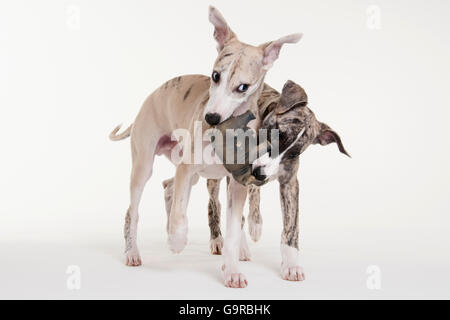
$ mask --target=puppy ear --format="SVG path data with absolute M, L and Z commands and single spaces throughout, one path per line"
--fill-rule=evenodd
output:
M 313 143 L 316 144 L 327 145 L 331 143 L 336 143 L 338 146 L 340 152 L 346 155 L 351 158 L 352 157 L 348 154 L 343 145 L 341 139 L 338 134 L 327 125 L 324 123 L 319 123 L 320 125 L 320 131 L 318 135 L 316 137 Z
M 295 106 L 303 107 L 307 105 L 308 101 L 307 95 L 303 88 L 294 82 L 290 80 L 288 80 L 283 87 L 280 99 L 280 102 L 276 109 L 276 114 L 281 114 L 286 112 Z
M 209 20 L 214 26 L 214 37 L 218 44 L 216 50 L 221 51 L 227 42 L 236 37 L 229 27 L 222 15 L 215 7 L 211 6 L 209 8 Z
M 302 35 L 300 32 L 296 34 L 292 34 L 281 38 L 277 40 L 260 45 L 263 50 L 263 64 L 265 69 L 267 70 L 271 67 L 273 63 L 278 57 L 282 46 L 286 43 L 297 43 L 301 39 Z

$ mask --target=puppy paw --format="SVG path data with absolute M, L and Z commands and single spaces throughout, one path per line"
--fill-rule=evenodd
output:
M 125 253 L 125 264 L 128 266 L 140 266 L 142 263 L 139 253 L 137 250 L 131 250 Z
M 281 269 L 281 275 L 284 280 L 293 281 L 301 281 L 305 280 L 305 274 L 303 268 L 300 266 L 282 266 Z
M 224 241 L 222 236 L 219 235 L 217 238 L 213 239 L 210 240 L 210 248 L 211 254 L 216 255 L 221 255 Z
M 248 227 L 250 236 L 253 241 L 256 242 L 259 240 L 260 240 L 262 231 L 262 224 L 254 223 L 249 223 Z
M 187 244 L 187 228 L 182 227 L 184 228 L 178 228 L 175 232 L 169 233 L 168 237 L 168 241 L 169 249 L 174 253 L 179 253 L 184 249 Z
M 233 288 L 245 288 L 248 284 L 248 283 L 245 276 L 241 273 L 228 271 L 226 267 L 222 266 L 223 273 L 224 277 L 224 283 L 226 287 Z

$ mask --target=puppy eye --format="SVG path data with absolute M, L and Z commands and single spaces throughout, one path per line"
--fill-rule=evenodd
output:
M 242 84 L 238 86 L 236 90 L 241 93 L 246 92 L 249 86 L 248 84 Z
M 214 71 L 213 72 L 211 77 L 214 82 L 217 83 L 220 81 L 220 74 L 218 72 Z

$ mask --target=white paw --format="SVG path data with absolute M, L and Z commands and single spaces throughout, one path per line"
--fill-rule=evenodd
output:
M 217 255 L 221 255 L 224 242 L 223 238 L 219 235 L 217 238 L 213 239 L 210 240 L 210 250 L 212 254 Z
M 260 240 L 262 231 L 262 224 L 253 223 L 249 223 L 248 227 L 250 236 L 253 241 L 256 242 L 259 240 Z
M 248 283 L 245 276 L 241 273 L 237 272 L 232 272 L 228 267 L 228 269 L 224 266 L 222 266 L 223 273 L 224 277 L 224 283 L 226 287 L 233 288 L 245 288 L 248 284 Z
M 303 268 L 300 266 L 282 266 L 281 269 L 281 275 L 284 280 L 295 281 L 301 281 L 305 280 L 305 274 Z
M 187 244 L 187 228 L 185 227 L 179 227 L 175 232 L 171 233 L 169 233 L 168 238 L 168 242 L 170 250 L 174 253 L 179 253 L 184 249 Z
M 142 263 L 138 250 L 129 250 L 129 251 L 125 253 L 125 264 L 128 266 L 140 266 Z

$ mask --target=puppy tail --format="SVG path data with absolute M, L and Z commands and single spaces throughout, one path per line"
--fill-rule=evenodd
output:
M 109 139 L 113 141 L 117 141 L 122 140 L 129 137 L 130 135 L 133 124 L 130 125 L 123 133 L 119 134 L 116 133 L 121 129 L 121 124 L 117 126 L 116 126 L 109 136 Z

